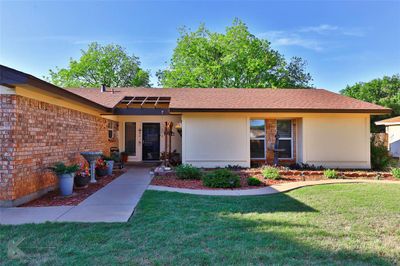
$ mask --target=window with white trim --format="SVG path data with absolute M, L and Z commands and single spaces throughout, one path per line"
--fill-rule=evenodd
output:
M 113 121 L 108 121 L 108 139 L 110 140 L 114 140 L 115 136 L 115 122 Z
M 278 157 L 280 159 L 292 159 L 293 157 L 293 137 L 292 120 L 277 120 L 277 131 L 279 135 L 279 144 L 278 149 L 282 150 L 284 150 L 279 152 Z
M 265 136 L 265 120 L 250 120 L 250 158 L 253 159 L 265 159 L 265 141 L 266 143 Z

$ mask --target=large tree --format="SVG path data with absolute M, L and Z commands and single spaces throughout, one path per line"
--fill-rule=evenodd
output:
M 258 38 L 249 32 L 248 27 L 242 22 L 236 19 L 231 27 L 227 27 L 225 33 L 210 32 L 203 24 L 195 32 L 190 32 L 185 28 L 181 29 L 178 41 L 168 68 L 157 72 L 160 85 L 164 87 L 231 87 L 254 88 L 279 87 L 286 88 L 309 87 L 312 79 L 310 74 L 306 72 L 306 63 L 300 57 L 295 57 L 288 63 L 282 54 L 272 48 L 267 40 Z
M 127 54 L 125 49 L 118 45 L 111 44 L 103 46 L 97 43 L 91 43 L 86 50 L 81 51 L 82 55 L 78 60 L 70 59 L 68 68 L 58 68 L 49 71 L 50 76 L 48 80 L 56 85 L 64 87 L 97 87 L 103 84 L 109 87 L 140 86 L 149 86 L 149 72 L 140 68 L 140 62 L 137 56 Z
M 348 96 L 365 101 L 373 103 L 387 107 L 392 108 L 393 111 L 392 116 L 400 116 L 400 74 L 396 74 L 392 76 L 385 76 L 381 78 L 374 79 L 368 82 L 360 82 L 353 85 L 347 85 L 346 88 L 341 91 L 342 94 Z M 373 123 L 371 125 L 372 131 L 381 131 L 382 129 L 377 128 Z M 373 117 L 372 122 L 384 118 L 382 115 L 377 117 Z

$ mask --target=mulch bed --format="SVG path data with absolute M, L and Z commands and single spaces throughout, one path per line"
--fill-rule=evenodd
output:
M 247 169 L 245 170 L 235 170 L 233 171 L 240 175 L 241 181 L 241 187 L 228 189 L 229 190 L 252 189 L 284 183 L 293 182 L 307 181 L 328 180 L 323 175 L 323 171 L 310 171 L 284 170 L 280 171 L 281 178 L 277 180 L 264 179 L 260 169 Z M 172 172 L 161 176 L 157 176 L 152 180 L 151 185 L 163 186 L 180 188 L 193 189 L 216 190 L 224 190 L 224 188 L 211 188 L 203 186 L 202 181 L 200 180 L 182 180 L 177 178 L 175 174 Z M 380 176 L 379 180 L 397 180 L 390 173 L 386 172 L 351 171 L 339 172 L 343 179 L 365 179 L 376 180 L 377 175 Z M 259 186 L 249 186 L 247 183 L 247 178 L 251 176 L 258 179 L 263 183 Z
M 75 206 L 77 205 L 94 193 L 105 186 L 125 172 L 122 170 L 116 170 L 113 175 L 106 176 L 101 178 L 96 181 L 98 182 L 93 184 L 89 183 L 87 188 L 74 188 L 74 193 L 70 196 L 61 196 L 58 189 L 47 193 L 39 198 L 19 206 L 20 207 L 39 207 L 62 206 Z

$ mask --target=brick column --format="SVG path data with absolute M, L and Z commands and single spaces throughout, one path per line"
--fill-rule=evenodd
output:
M 13 139 L 12 135 L 16 127 L 17 116 L 16 113 L 16 96 L 14 90 L 0 85 L 0 202 L 12 200 L 15 196 L 13 187 L 14 183 L 13 176 L 15 169 L 14 161 L 16 144 Z
M 267 119 L 266 122 L 266 149 L 267 147 L 266 154 L 266 163 L 272 165 L 273 165 L 274 161 L 274 153 L 273 149 L 275 144 L 275 137 L 277 130 L 277 120 L 275 119 Z

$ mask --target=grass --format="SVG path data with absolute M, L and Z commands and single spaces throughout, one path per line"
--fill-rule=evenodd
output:
M 83 265 L 110 265 L 121 263 L 132 265 L 194 265 L 217 264 L 225 265 L 240 264 L 274 264 L 297 265 L 311 264 L 352 265 L 389 265 L 398 263 L 400 256 L 400 185 L 352 184 L 339 184 L 303 188 L 284 194 L 249 197 L 220 197 L 198 196 L 165 192 L 147 191 L 142 199 L 134 216 L 129 223 L 115 224 L 51 224 L 11 226 L 0 226 L 0 264 Z M 7 246 L 10 240 L 24 239 L 19 246 L 27 255 L 20 259 L 7 259 Z

